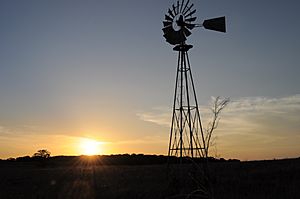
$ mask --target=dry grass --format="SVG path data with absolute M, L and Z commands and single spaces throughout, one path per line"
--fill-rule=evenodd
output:
M 25 199 L 29 198 L 48 199 L 67 199 L 71 198 L 86 199 L 102 198 L 107 199 L 128 199 L 126 198 L 135 199 L 185 198 L 194 191 L 197 193 L 197 185 L 189 186 L 194 182 L 190 173 L 190 167 L 186 166 L 179 172 L 167 173 L 167 165 L 135 166 L 113 166 L 97 165 L 89 163 L 77 163 L 67 166 L 55 166 L 42 168 L 30 163 L 25 164 L 19 163 L 2 163 L 0 165 L 0 199 Z M 299 197 L 300 193 L 300 159 L 292 160 L 265 161 L 255 162 L 238 162 L 210 163 L 211 173 L 211 182 L 213 186 L 215 198 L 218 199 L 228 198 L 235 199 L 262 198 L 266 199 L 287 198 L 291 199 Z M 178 183 L 180 178 L 179 174 L 184 177 L 183 183 Z

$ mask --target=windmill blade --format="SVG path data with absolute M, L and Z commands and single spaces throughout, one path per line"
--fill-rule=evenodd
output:
M 164 34 L 166 35 L 163 35 L 168 43 L 173 44 L 171 45 L 176 45 L 176 39 L 178 39 L 169 34 Z
M 166 39 L 166 41 L 173 45 L 179 44 L 187 40 L 186 39 L 186 38 L 183 32 L 181 31 L 175 31 L 173 30 L 166 34 L 164 34 L 164 36 Z
M 172 6 L 174 14 L 175 14 L 175 17 L 178 13 L 176 11 L 176 6 L 175 8 L 174 3 Z
M 166 34 L 167 34 L 173 31 L 174 31 L 172 27 L 173 26 L 167 26 L 162 29 L 165 35 Z
M 196 11 L 196 9 L 194 10 L 184 17 L 187 17 L 185 18 L 192 16 Z
M 184 5 L 184 0 L 182 0 L 180 10 L 181 13 Z
M 164 34 L 163 36 L 164 36 L 167 42 L 173 45 L 183 44 L 192 33 L 191 31 L 196 25 L 192 22 L 196 21 L 197 17 L 193 17 L 192 15 L 196 12 L 196 9 L 193 9 L 194 4 L 190 3 L 190 0 L 176 0 L 176 2 L 170 7 L 165 15 L 165 20 L 161 21 L 163 22 L 163 26 L 162 30 Z M 175 25 L 176 22 L 176 28 L 172 26 Z M 175 19 L 176 16 L 176 21 Z
M 163 23 L 164 27 L 172 25 L 172 22 L 168 21 L 163 21 Z
M 183 10 L 182 11 L 183 14 L 187 8 L 188 4 L 189 4 L 190 0 L 188 0 Z
M 187 28 L 183 28 L 184 35 L 187 37 L 191 35 L 192 34 Z
M 191 18 L 185 19 L 185 21 L 190 22 L 194 22 L 197 18 L 198 17 L 195 17 Z
M 168 11 L 168 12 L 170 16 L 174 18 L 175 16 L 169 8 Z
M 225 17 L 224 15 L 223 17 L 221 17 L 205 20 L 203 23 L 203 27 L 206 29 L 212 30 L 220 32 L 224 32 L 225 34 L 226 30 L 226 26 Z
M 176 31 L 171 27 L 173 26 L 171 26 L 163 28 L 164 34 L 165 32 L 164 37 L 166 38 L 167 42 L 168 42 L 173 45 L 179 44 L 185 41 L 186 40 L 186 36 L 184 35 L 183 31 Z
M 173 17 L 172 19 L 169 15 L 165 15 L 165 20 L 169 21 L 173 21 Z
M 194 5 L 195 4 L 191 4 L 191 6 L 182 14 L 185 15 L 191 10 L 191 9 Z

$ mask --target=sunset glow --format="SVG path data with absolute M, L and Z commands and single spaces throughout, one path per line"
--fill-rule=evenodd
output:
M 101 152 L 101 143 L 97 141 L 90 139 L 82 139 L 80 145 L 81 150 L 83 155 L 99 155 Z

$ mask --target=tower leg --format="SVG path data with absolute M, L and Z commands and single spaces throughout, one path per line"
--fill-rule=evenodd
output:
M 181 160 L 185 157 L 205 157 L 205 141 L 200 117 L 200 113 L 197 100 L 191 69 L 189 60 L 188 55 L 188 51 L 191 47 L 190 45 L 182 44 L 174 48 L 178 53 L 177 71 L 176 76 L 172 118 L 169 145 L 168 156 L 174 156 L 179 157 Z

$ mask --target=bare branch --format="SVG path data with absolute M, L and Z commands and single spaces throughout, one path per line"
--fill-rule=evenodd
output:
M 205 152 L 205 156 L 208 157 L 209 149 L 212 144 L 212 141 L 211 141 L 213 134 L 214 130 L 218 127 L 220 119 L 220 114 L 223 109 L 227 106 L 230 101 L 230 99 L 228 98 L 222 98 L 219 96 L 215 98 L 212 98 L 212 107 L 210 108 L 212 112 L 212 116 L 211 120 L 208 124 L 206 129 L 205 130 L 206 135 L 205 136 L 205 146 L 206 144 Z

